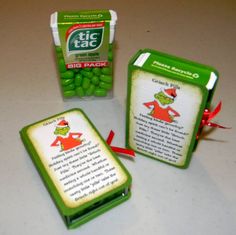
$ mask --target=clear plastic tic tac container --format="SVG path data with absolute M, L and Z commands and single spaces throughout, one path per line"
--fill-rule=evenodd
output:
M 62 94 L 64 98 L 79 97 L 79 98 L 98 97 L 112 97 L 113 83 L 113 50 L 115 27 L 117 19 L 117 14 L 112 10 L 87 10 L 89 11 L 67 12 L 56 12 L 51 15 L 50 24 L 52 31 L 55 47 L 58 69 L 60 77 L 60 83 Z

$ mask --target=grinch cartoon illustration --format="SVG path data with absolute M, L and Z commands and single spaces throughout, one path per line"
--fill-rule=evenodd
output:
M 144 103 L 145 106 L 150 109 L 151 107 L 152 109 L 152 111 L 148 114 L 150 115 L 154 118 L 165 121 L 166 122 L 172 123 L 173 122 L 175 117 L 179 117 L 181 115 L 180 114 L 168 105 L 172 104 L 174 102 L 177 95 L 176 90 L 175 88 L 167 88 L 169 89 L 165 89 L 159 92 L 154 95 L 155 100 L 151 102 Z
M 53 143 L 52 142 L 51 147 L 61 146 L 61 151 L 63 151 L 68 150 L 72 148 L 82 144 L 82 140 L 80 139 L 81 133 L 72 133 L 68 131 L 70 131 L 70 127 L 68 122 L 65 120 L 61 120 L 57 125 L 55 130 L 54 133 L 57 136 Z

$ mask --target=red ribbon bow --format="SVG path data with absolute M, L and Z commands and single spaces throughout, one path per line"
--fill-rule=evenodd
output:
M 208 126 L 216 128 L 230 129 L 231 128 L 225 127 L 224 126 L 214 123 L 212 123 L 211 120 L 221 111 L 222 103 L 223 102 L 219 102 L 219 103 L 213 111 L 211 113 L 209 109 L 205 109 L 203 115 L 199 128 L 198 134 L 197 135 L 197 139 L 199 139 L 200 132 L 201 130 L 204 126 Z
M 109 146 L 111 147 L 112 151 L 113 151 L 118 154 L 124 155 L 130 157 L 135 157 L 135 154 L 133 150 L 129 149 L 122 148 L 113 146 L 111 146 L 111 143 L 115 134 L 113 134 L 115 133 L 111 130 L 108 137 L 106 141 Z

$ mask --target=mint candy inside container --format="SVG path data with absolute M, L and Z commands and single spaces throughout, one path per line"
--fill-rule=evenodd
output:
M 79 97 L 77 98 L 112 97 L 113 85 L 114 81 L 113 76 L 113 50 L 115 31 L 115 27 L 117 19 L 117 15 L 115 11 L 111 10 L 95 10 L 90 11 L 66 12 L 56 12 L 51 15 L 50 24 L 54 41 L 57 65 L 61 90 L 62 94 L 64 98 Z

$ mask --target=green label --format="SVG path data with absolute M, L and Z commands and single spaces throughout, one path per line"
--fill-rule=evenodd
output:
M 95 63 L 100 65 L 98 66 L 108 66 L 109 37 L 110 39 L 110 24 L 111 16 L 109 11 L 84 11 L 75 13 L 71 12 L 58 12 L 58 30 L 62 49 L 65 62 L 68 69 L 73 68 L 78 68 L 89 67 Z
M 96 21 L 107 20 L 111 20 L 111 16 L 109 11 L 105 10 L 90 10 L 86 11 L 82 10 L 84 11 L 74 12 L 59 12 L 58 17 L 58 22 L 67 23 L 74 23 L 81 22 Z
M 92 51 L 100 47 L 102 42 L 103 35 L 104 29 L 102 28 L 94 28 L 90 29 L 79 29 L 72 32 L 69 37 L 67 41 L 67 50 L 68 54 L 74 54 L 82 52 L 87 52 Z
M 155 73 L 161 74 L 168 77 L 171 77 L 185 81 L 190 81 L 188 82 L 193 83 L 207 87 L 207 89 L 213 89 L 208 83 L 212 82 L 214 86 L 215 81 L 218 77 L 218 73 L 214 68 L 180 58 L 169 55 L 159 52 L 152 53 L 148 52 L 147 53 L 143 53 L 147 58 L 141 67 L 142 67 Z

